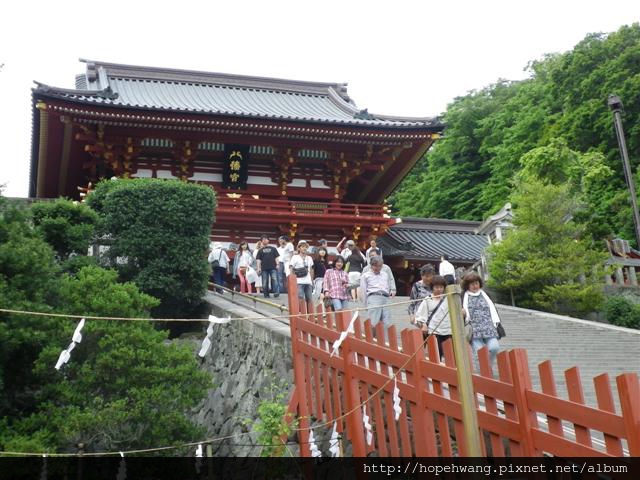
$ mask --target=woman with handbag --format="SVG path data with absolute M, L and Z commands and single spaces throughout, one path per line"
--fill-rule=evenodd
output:
M 299 240 L 297 247 L 297 251 L 298 253 L 292 256 L 290 262 L 290 271 L 296 276 L 298 292 L 298 298 L 308 303 L 312 303 L 312 281 L 313 259 L 307 253 L 309 245 L 305 240 Z
M 415 323 L 422 331 L 425 341 L 429 333 L 435 335 L 437 340 L 440 359 L 444 358 L 443 344 L 446 340 L 450 339 L 452 335 L 447 298 L 444 293 L 447 283 L 446 279 L 439 275 L 434 275 L 431 279 L 432 294 L 424 298 L 420 304 L 415 314 Z
M 339 311 L 347 308 L 347 302 L 349 298 L 347 287 L 349 284 L 349 279 L 347 273 L 343 270 L 345 263 L 344 259 L 339 255 L 334 261 L 334 268 L 326 271 L 324 276 L 322 289 L 325 299 L 329 299 L 334 310 L 335 311 Z
M 247 278 L 247 272 L 254 264 L 255 260 L 249 249 L 248 243 L 246 241 L 242 241 L 239 246 L 234 259 L 233 266 L 233 279 L 237 275 L 240 281 L 240 292 L 252 294 L 252 287 Z
M 479 369 L 477 351 L 487 345 L 492 365 L 500 349 L 499 338 L 505 335 L 498 332 L 504 332 L 495 305 L 482 288 L 483 284 L 482 278 L 475 272 L 471 272 L 464 276 L 462 283 L 463 297 L 463 313 L 467 319 L 464 321 L 471 325 L 472 330 L 470 343 L 474 354 L 474 361 L 476 365 L 476 369 Z

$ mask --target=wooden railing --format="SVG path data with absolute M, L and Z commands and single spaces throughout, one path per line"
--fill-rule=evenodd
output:
M 230 213 L 251 212 L 289 216 L 294 216 L 300 214 L 308 215 L 331 216 L 374 217 L 378 220 L 387 213 L 383 205 L 352 204 L 323 202 L 301 201 L 295 201 L 271 199 L 256 199 L 248 197 L 235 198 L 219 197 L 217 211 Z
M 314 313 L 310 316 L 300 314 L 294 277 L 290 276 L 289 293 L 290 321 L 294 360 L 295 389 L 288 410 L 297 413 L 301 454 L 309 457 L 309 427 L 323 426 L 330 430 L 335 422 L 353 456 L 365 456 L 375 451 L 379 456 L 468 456 L 468 450 L 462 422 L 462 413 L 453 348 L 449 341 L 444 344 L 444 362 L 440 362 L 437 342 L 431 336 L 425 348 L 420 330 L 407 328 L 401 332 L 401 346 L 397 340 L 395 326 L 387 329 L 388 345 L 375 340 L 385 338 L 382 325 L 377 325 L 375 337 L 369 322 L 355 321 L 355 334 L 348 334 L 337 355 L 331 356 L 332 344 L 348 326 L 351 313 L 327 314 L 315 313 L 312 305 L 302 305 L 302 310 Z M 493 372 L 486 349 L 481 349 L 479 357 L 480 372 L 472 375 L 483 455 L 496 457 L 552 455 L 562 457 L 585 456 L 640 456 L 640 384 L 637 373 L 626 373 L 615 378 L 622 412 L 616 413 L 608 374 L 594 377 L 598 408 L 585 405 L 578 367 L 565 371 L 570 399 L 558 397 L 549 360 L 539 365 L 542 393 L 532 389 L 526 350 L 519 349 L 498 353 L 497 372 Z M 394 384 L 390 375 L 396 374 L 403 409 L 398 421 L 394 420 L 392 395 Z M 363 406 L 375 431 L 372 444 L 368 446 L 363 425 Z

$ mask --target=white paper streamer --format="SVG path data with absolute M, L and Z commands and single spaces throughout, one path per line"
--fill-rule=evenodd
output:
M 339 347 L 347 337 L 349 333 L 355 333 L 354 326 L 355 320 L 358 318 L 359 312 L 355 311 L 346 330 L 341 333 L 339 338 L 333 343 L 332 348 L 332 352 L 330 357 L 337 355 Z
M 397 377 L 394 377 L 393 403 L 393 409 L 395 413 L 395 420 L 397 421 L 399 418 L 402 412 L 402 407 L 400 406 L 401 402 L 400 395 L 400 391 L 397 385 Z
M 340 453 L 339 436 L 337 430 L 337 422 L 334 422 L 333 430 L 332 433 L 330 441 L 330 445 L 329 450 L 333 457 L 340 457 Z
M 195 462 L 195 469 L 198 474 L 200 473 L 201 468 L 202 464 L 203 450 L 202 444 L 198 444 L 195 454 L 196 459 Z
M 119 468 L 117 473 L 116 480 L 125 480 L 127 476 L 126 463 L 125 459 L 124 458 L 124 454 L 121 450 L 119 453 L 121 457 L 121 462 L 120 460 Z
M 315 442 L 315 438 L 314 435 L 313 430 L 309 430 L 309 445 L 312 457 L 320 457 L 322 456 L 321 452 Z
M 370 418 L 367 414 L 366 409 L 366 405 L 363 405 L 362 410 L 362 414 L 363 414 L 362 418 L 367 437 L 367 443 L 368 445 L 372 445 L 373 437 L 372 427 L 370 423 Z
M 44 454 L 42 455 L 43 459 L 43 463 L 39 480 L 47 480 L 48 473 L 47 468 L 47 456 L 48 455 Z
M 66 364 L 70 358 L 70 354 L 65 348 L 60 354 L 57 362 L 54 369 L 58 370 L 60 369 L 62 365 Z
M 77 343 L 81 343 L 82 339 L 82 336 L 81 331 L 85 324 L 85 320 L 83 317 L 80 322 L 78 324 L 74 332 L 72 339 L 73 342 Z
M 229 317 L 225 318 L 221 318 L 211 315 L 210 314 L 209 319 L 210 323 L 217 324 L 225 324 L 230 322 L 231 320 L 231 318 Z
M 209 317 L 209 325 L 207 329 L 207 333 L 202 343 L 201 348 L 198 354 L 200 357 L 204 357 L 208 351 L 211 346 L 211 342 L 210 338 L 213 333 L 213 328 L 214 324 L 225 324 L 231 321 L 230 317 L 225 318 L 221 318 L 211 315 Z
M 72 341 L 68 347 L 60 353 L 58 360 L 55 366 L 55 369 L 58 370 L 65 364 L 69 361 L 71 353 L 77 344 L 81 342 L 82 338 L 81 331 L 85 324 L 85 320 L 83 317 L 78 324 L 76 328 L 72 337 Z

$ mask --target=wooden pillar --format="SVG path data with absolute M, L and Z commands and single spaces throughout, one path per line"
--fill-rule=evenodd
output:
M 296 282 L 294 274 L 289 276 L 288 291 L 290 322 L 295 388 L 297 395 L 298 402 L 299 426 L 298 437 L 300 445 L 300 455 L 303 457 L 310 457 L 311 453 L 309 444 L 310 424 L 309 420 L 310 416 L 306 386 L 306 379 L 304 369 L 305 356 L 298 345 L 301 340 L 298 328 L 298 322 L 302 320 L 299 314 L 299 304 L 297 294 Z
M 615 271 L 616 284 L 620 286 L 624 286 L 624 277 L 622 267 L 618 266 Z
M 462 315 L 462 309 L 459 285 L 448 285 L 446 289 L 452 332 L 453 347 L 455 355 L 456 370 L 462 413 L 466 445 L 466 455 L 472 457 L 483 457 L 476 407 L 476 403 L 471 370 L 471 364 L 468 352 L 468 343 L 464 335 L 464 321 Z
M 628 276 L 630 283 L 630 285 L 637 286 L 638 286 L 638 281 L 636 271 L 634 266 L 629 266 L 628 269 Z

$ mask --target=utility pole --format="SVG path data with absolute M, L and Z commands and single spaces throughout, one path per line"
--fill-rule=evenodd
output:
M 634 221 L 636 244 L 640 249 L 640 213 L 638 209 L 637 198 L 634 182 L 627 151 L 625 138 L 622 124 L 621 115 L 623 108 L 622 102 L 618 96 L 611 94 L 608 98 L 608 105 L 612 111 L 613 115 L 614 125 L 623 165 L 624 174 L 631 197 L 632 213 Z

